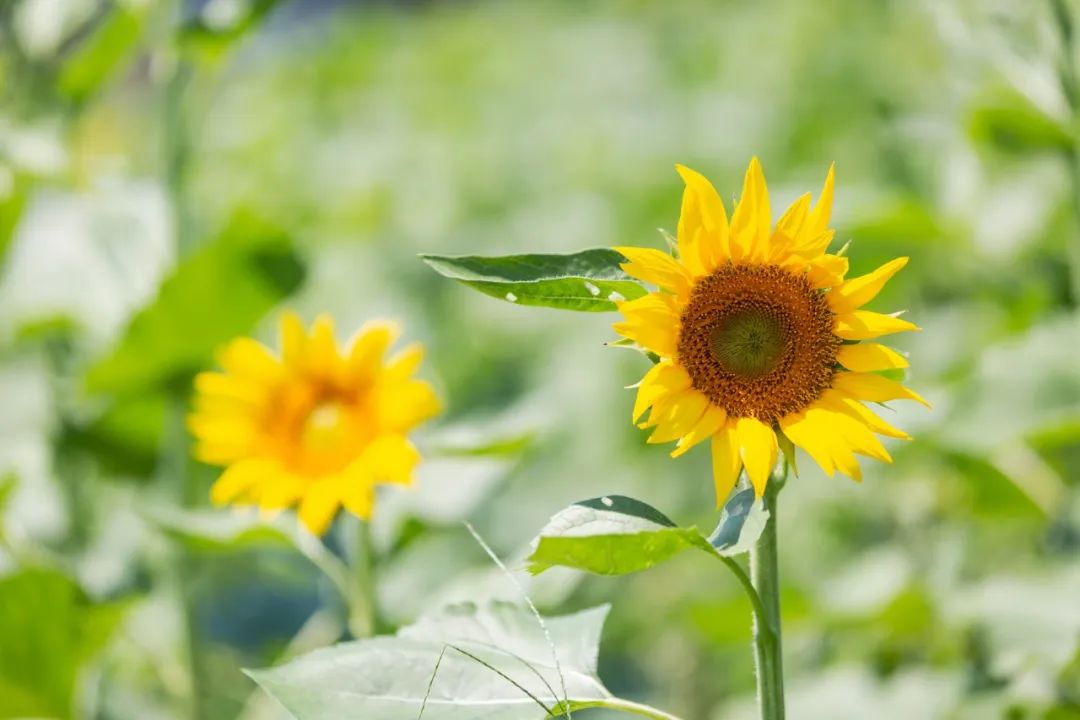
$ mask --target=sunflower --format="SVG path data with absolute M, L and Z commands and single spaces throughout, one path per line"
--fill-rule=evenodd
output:
M 796 200 L 773 227 L 765 178 L 756 157 L 746 172 L 743 190 L 729 222 L 723 202 L 708 180 L 688 167 L 676 166 L 686 185 L 677 230 L 678 257 L 650 248 L 615 247 L 629 261 L 621 266 L 629 275 L 657 286 L 659 290 L 618 306 L 625 319 L 614 325 L 614 330 L 660 357 L 638 385 L 633 414 L 635 423 L 649 410 L 648 419 L 639 426 L 653 429 L 648 443 L 679 441 L 671 456 L 679 456 L 700 442 L 711 440 L 714 478 L 718 503 L 723 503 L 744 468 L 758 496 L 763 494 L 780 447 L 799 446 L 832 477 L 836 470 L 857 480 L 862 479 L 856 453 L 890 463 L 892 459 L 876 435 L 910 439 L 864 405 L 906 398 L 927 404 L 918 394 L 879 373 L 909 366 L 903 355 L 870 339 L 919 328 L 900 317 L 861 309 L 909 259 L 898 257 L 866 275 L 846 280 L 848 258 L 826 252 L 834 236 L 829 224 L 834 188 L 834 170 L 830 167 L 818 202 L 812 206 L 809 192 Z
M 430 385 L 412 377 L 423 357 L 423 347 L 414 343 L 387 360 L 384 356 L 399 332 L 391 323 L 368 323 L 340 353 L 331 318 L 320 315 L 308 332 L 296 314 L 285 313 L 280 322 L 280 356 L 248 337 L 230 342 L 218 356 L 223 372 L 203 372 L 195 378 L 195 409 L 188 423 L 197 440 L 196 455 L 203 462 L 227 467 L 210 492 L 215 504 L 251 504 L 270 511 L 298 505 L 300 520 L 314 533 L 323 534 L 341 506 L 363 519 L 371 517 L 376 483 L 409 484 L 421 455 L 405 436 L 409 431 L 438 412 L 439 402 Z

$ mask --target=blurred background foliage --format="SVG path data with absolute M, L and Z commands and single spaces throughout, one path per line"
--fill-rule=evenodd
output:
M 673 463 L 629 424 L 631 392 L 648 361 L 608 347 L 611 316 L 516 308 L 439 279 L 415 257 L 418 252 L 500 254 L 631 244 L 664 246 L 656 228 L 674 228 L 681 188 L 672 163 L 683 162 L 711 176 L 724 195 L 737 191 L 749 155 L 760 155 L 780 206 L 819 182 L 834 159 L 840 183 L 834 220 L 857 274 L 899 254 L 913 257 L 878 306 L 907 308 L 925 332 L 895 340 L 913 358 L 909 382 L 935 402 L 934 412 L 898 407 L 896 422 L 917 436 L 859 484 L 824 477 L 809 464 L 784 492 L 780 511 L 789 704 L 793 720 L 864 718 L 1080 719 L 1080 165 L 1075 6 L 1065 0 L 769 0 L 765 2 L 372 2 L 320 0 L 0 0 L 0 709 L 0 717 L 272 719 L 282 715 L 238 669 L 268 665 L 347 636 L 344 606 L 326 579 L 281 533 L 248 529 L 245 518 L 207 509 L 212 470 L 192 462 L 184 426 L 191 378 L 226 339 L 245 332 L 270 341 L 279 309 L 333 313 L 344 335 L 372 316 L 395 316 L 431 350 L 426 369 L 447 402 L 447 416 L 419 440 L 431 457 L 415 490 L 383 495 L 376 521 L 379 628 L 387 632 L 450 598 L 517 597 L 459 522 L 467 518 L 514 568 L 545 518 L 572 501 L 612 491 L 643 498 L 686 525 L 715 523 L 705 449 Z M 650 572 L 615 580 L 553 572 L 528 585 L 541 608 L 556 613 L 615 599 L 601 657 L 601 674 L 612 690 L 692 718 L 753 718 L 748 607 L 735 582 L 689 555 Z M 330 538 L 331 561 L 346 543 L 341 527 Z

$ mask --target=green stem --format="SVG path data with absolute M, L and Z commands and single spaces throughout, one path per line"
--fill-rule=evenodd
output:
M 349 619 L 348 623 L 351 634 L 356 638 L 369 637 L 375 633 L 376 623 L 374 584 L 373 580 L 375 559 L 373 542 L 368 521 L 357 518 L 351 523 L 352 535 L 350 566 L 352 570 L 350 588 Z
M 1070 175 L 1072 201 L 1074 213 L 1080 223 L 1080 85 L 1075 58 L 1076 50 L 1075 26 L 1071 11 L 1064 0 L 1049 0 L 1061 44 L 1061 55 L 1058 65 L 1058 81 L 1071 113 L 1071 132 L 1073 140 L 1072 147 L 1065 155 Z M 1074 304 L 1080 305 L 1080 243 L 1074 240 L 1067 245 L 1067 256 L 1071 267 L 1072 295 Z
M 678 717 L 649 706 L 617 698 L 576 703 L 571 704 L 578 709 L 599 708 L 617 711 L 657 720 L 681 720 Z M 561 714 L 553 717 L 563 717 Z
M 754 647 L 757 676 L 757 693 L 762 720 L 783 720 L 785 715 L 784 702 L 780 608 L 780 580 L 778 564 L 777 497 L 787 477 L 787 466 L 786 461 L 770 478 L 763 498 L 769 517 L 764 530 L 756 545 L 750 552 L 751 581 L 760 600 L 763 612 L 755 615 L 754 630 Z

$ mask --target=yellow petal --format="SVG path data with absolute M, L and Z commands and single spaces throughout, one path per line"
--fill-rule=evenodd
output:
M 613 324 L 613 328 L 617 333 L 634 341 L 663 357 L 673 357 L 676 353 L 679 317 L 668 298 L 653 293 L 631 301 L 618 303 L 618 308 L 626 317 L 625 321 Z
M 252 405 L 262 403 L 267 396 L 265 386 L 247 379 L 215 372 L 201 372 L 195 376 L 194 385 L 198 397 L 218 398 L 231 401 L 245 405 Z
M 282 314 L 279 326 L 279 339 L 284 365 L 292 367 L 301 367 L 304 359 L 307 340 L 307 333 L 299 316 L 293 312 L 289 311 Z
M 909 366 L 908 361 L 901 355 L 888 347 L 874 343 L 860 343 L 851 345 L 842 345 L 839 349 L 837 355 L 837 361 L 849 370 L 859 372 L 869 372 L 892 369 L 901 369 Z
M 307 482 L 301 478 L 281 468 L 272 478 L 258 486 L 257 491 L 252 493 L 252 499 L 264 511 L 271 511 L 280 510 L 294 505 L 301 500 L 307 487 Z
M 815 288 L 821 289 L 834 287 L 842 282 L 848 270 L 849 262 L 847 257 L 836 255 L 824 254 L 808 263 L 808 279 Z
M 887 315 L 870 311 L 858 310 L 836 315 L 835 334 L 842 339 L 851 340 L 862 340 L 873 339 L 879 336 L 908 331 L 918 331 L 919 327 L 912 323 L 892 315 Z
M 876 374 L 848 372 L 835 373 L 832 382 L 832 386 L 843 394 L 853 399 L 872 402 L 885 402 L 897 399 L 907 399 L 914 400 L 930 408 L 929 403 L 915 392 L 896 382 Z
M 745 176 L 743 190 L 732 217 L 729 242 L 732 259 L 735 263 L 758 261 L 768 257 L 771 223 L 770 203 L 765 179 L 758 159 L 753 157 Z
M 387 350 L 397 337 L 400 331 L 396 323 L 384 321 L 376 321 L 364 325 L 351 341 L 349 346 L 347 364 L 350 377 L 357 380 L 373 377 L 380 370 L 384 356 Z
M 370 520 L 374 509 L 375 497 L 375 489 L 370 477 L 361 472 L 348 472 L 342 483 L 341 496 L 342 504 L 352 514 L 364 520 Z
M 218 355 L 218 362 L 226 372 L 239 378 L 263 384 L 267 384 L 278 381 L 283 373 L 283 366 L 267 347 L 250 338 L 239 338 L 230 342 Z
M 740 457 L 738 437 L 737 432 L 732 423 L 722 429 L 712 436 L 711 446 L 713 475 L 716 494 L 716 505 L 718 509 L 723 506 L 735 485 L 742 467 L 742 461 Z
M 421 457 L 417 448 L 402 435 L 395 434 L 380 436 L 371 442 L 365 449 L 359 462 L 375 481 L 395 483 L 405 485 L 411 484 L 413 472 Z
M 311 533 L 318 535 L 324 534 L 340 508 L 343 485 L 342 477 L 332 476 L 316 481 L 308 487 L 300 504 L 299 511 L 299 518 Z
M 406 381 L 415 374 L 423 360 L 425 353 L 425 349 L 421 343 L 411 343 L 392 357 L 384 370 L 384 377 L 390 382 Z
M 636 422 L 646 410 L 662 397 L 680 392 L 689 388 L 692 380 L 682 367 L 670 362 L 662 362 L 653 366 L 646 374 L 639 384 L 633 412 L 632 422 Z
M 621 265 L 622 269 L 631 276 L 678 294 L 687 295 L 691 284 L 691 278 L 683 266 L 668 254 L 652 248 L 622 247 L 615 247 L 614 250 L 626 257 L 629 262 Z
M 405 432 L 437 414 L 441 408 L 441 403 L 433 388 L 426 382 L 419 380 L 410 380 L 405 382 L 387 385 L 380 388 L 378 417 L 379 427 L 390 432 Z
M 870 428 L 873 432 L 890 437 L 906 440 L 910 440 L 911 436 L 886 422 L 860 402 L 845 396 L 835 389 L 827 389 L 818 400 L 836 410 L 846 412 L 859 419 Z
M 711 437 L 727 424 L 727 414 L 723 408 L 714 405 L 710 405 L 695 426 L 679 440 L 677 447 L 671 454 L 672 458 L 680 456 L 699 443 Z
M 812 238 L 819 236 L 828 229 L 833 204 L 835 177 L 835 162 L 830 167 L 817 203 L 807 219 L 805 230 L 806 235 Z
M 736 425 L 741 459 L 757 496 L 760 497 L 764 492 L 769 475 L 777 460 L 778 444 L 775 432 L 769 426 L 754 418 L 746 417 L 738 419 Z
M 777 233 L 782 235 L 793 246 L 800 244 L 802 239 L 803 229 L 810 206 L 810 193 L 806 193 L 797 199 L 785 212 L 776 225 Z
M 334 381 L 340 373 L 342 365 L 342 360 L 337 348 L 334 332 L 334 326 L 332 318 L 327 315 L 319 315 L 313 323 L 306 351 L 305 362 L 309 372 L 315 377 Z
M 693 236 L 704 272 L 710 272 L 729 258 L 728 237 L 729 227 L 727 215 L 722 200 L 712 184 L 701 174 L 683 165 L 676 165 L 677 170 L 684 181 L 685 185 L 679 224 L 679 237 L 686 235 Z M 680 246 L 680 254 L 684 253 Z
M 231 502 L 257 484 L 271 479 L 281 472 L 276 462 L 265 458 L 249 458 L 234 463 L 227 468 L 215 482 L 211 489 L 210 496 L 213 503 L 220 506 Z
M 646 441 L 651 444 L 667 442 L 677 439 L 690 432 L 702 417 L 710 405 L 706 397 L 697 390 L 690 389 L 677 396 L 667 407 L 667 412 L 656 424 L 656 429 Z
M 843 437 L 835 420 L 837 415 L 817 406 L 812 406 L 805 410 L 782 418 L 779 423 L 783 431 L 791 441 L 808 453 L 827 475 L 832 476 L 836 470 L 857 480 L 861 480 L 861 470 L 849 444 Z
M 877 295 L 888 280 L 907 264 L 908 257 L 900 257 L 882 265 L 871 273 L 848 280 L 828 293 L 827 297 L 833 310 L 838 313 L 844 313 L 853 311 L 867 303 Z

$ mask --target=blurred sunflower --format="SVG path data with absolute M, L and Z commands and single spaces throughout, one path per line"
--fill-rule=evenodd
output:
M 686 184 L 677 231 L 678 259 L 655 249 L 616 247 L 629 261 L 621 267 L 632 276 L 658 286 L 659 291 L 618 305 L 626 320 L 615 324 L 615 330 L 661 357 L 639 384 L 633 414 L 635 422 L 651 407 L 643 428 L 655 428 L 648 442 L 678 441 L 673 457 L 710 438 L 717 503 L 723 503 L 744 468 L 759 497 L 764 491 L 781 442 L 802 447 L 830 476 L 837 470 L 853 478 L 862 479 L 855 453 L 892 462 L 876 434 L 909 439 L 862 404 L 900 399 L 924 401 L 918 394 L 877 372 L 908 367 L 905 358 L 882 344 L 859 342 L 918 327 L 902 318 L 861 309 L 908 260 L 895 259 L 866 275 L 846 280 L 848 258 L 826 252 L 835 232 L 828 228 L 834 191 L 834 170 L 829 170 L 820 198 L 812 208 L 809 192 L 796 200 L 773 227 L 765 178 L 756 157 L 746 172 L 742 194 L 729 223 L 721 197 L 705 177 L 683 166 L 676 166 Z
M 196 377 L 195 409 L 188 423 L 198 442 L 195 453 L 201 461 L 227 467 L 210 492 L 214 503 L 252 504 L 269 511 L 299 505 L 299 519 L 314 533 L 323 534 L 342 505 L 360 518 L 371 517 L 376 483 L 409 484 L 420 455 L 405 435 L 439 410 L 439 401 L 428 383 L 412 377 L 423 357 L 423 347 L 415 343 L 387 360 L 384 356 L 399 332 L 391 323 L 366 324 L 340 353 L 330 317 L 317 317 L 309 334 L 296 314 L 286 313 L 280 321 L 280 357 L 250 337 L 233 340 L 220 354 L 219 360 L 224 372 L 205 372 Z

